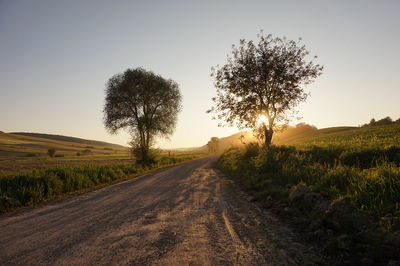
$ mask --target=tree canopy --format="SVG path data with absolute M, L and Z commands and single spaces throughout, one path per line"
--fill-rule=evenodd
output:
M 257 132 L 258 137 L 263 138 L 266 146 L 270 145 L 274 131 L 279 123 L 287 124 L 291 116 L 295 112 L 294 108 L 301 102 L 306 100 L 308 94 L 304 92 L 304 86 L 309 84 L 322 73 L 323 67 L 308 59 L 309 53 L 305 46 L 300 44 L 301 39 L 297 41 L 274 37 L 270 35 L 265 36 L 262 32 L 258 35 L 258 42 L 240 40 L 239 46 L 232 45 L 232 52 L 225 65 L 213 67 L 211 75 L 214 79 L 214 84 L 217 89 L 217 96 L 213 98 L 215 105 L 207 112 L 213 112 L 217 114 L 213 119 L 223 119 L 230 126 L 237 125 L 239 129 L 252 128 Z
M 178 114 L 181 109 L 181 95 L 178 84 L 174 81 L 170 79 L 166 79 L 150 71 L 139 68 L 135 69 L 128 69 L 123 73 L 117 74 L 110 78 L 106 86 L 106 94 L 105 105 L 103 110 L 105 127 L 112 133 L 116 133 L 120 129 L 125 128 L 131 133 L 132 139 L 131 143 L 133 150 L 139 161 L 146 163 L 151 162 L 150 149 L 152 145 L 157 137 L 169 137 L 173 132 L 175 128 Z

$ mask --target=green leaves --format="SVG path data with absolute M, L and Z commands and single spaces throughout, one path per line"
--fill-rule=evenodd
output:
M 149 150 L 156 137 L 167 137 L 173 133 L 177 120 L 177 116 L 181 108 L 181 95 L 178 84 L 174 81 L 165 79 L 159 75 L 141 68 L 128 69 L 123 73 L 115 74 L 108 82 L 106 88 L 106 102 L 103 110 L 105 127 L 112 133 L 116 133 L 120 129 L 127 129 L 133 136 L 134 148 L 141 150 L 143 160 L 147 160 Z

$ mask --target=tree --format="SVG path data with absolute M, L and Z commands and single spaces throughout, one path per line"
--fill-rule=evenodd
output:
M 240 40 L 239 47 L 232 45 L 232 53 L 225 65 L 213 67 L 211 75 L 214 79 L 214 84 L 217 89 L 217 96 L 213 98 L 215 105 L 208 112 L 218 113 L 214 119 L 224 119 L 229 126 L 236 124 L 239 129 L 253 128 L 259 138 L 264 139 L 265 146 L 270 146 L 273 134 L 279 123 L 287 124 L 291 114 L 294 114 L 294 109 L 300 102 L 305 101 L 308 95 L 304 91 L 303 87 L 311 82 L 322 73 L 323 67 L 308 60 L 309 51 L 297 41 L 275 38 L 270 35 L 264 36 L 262 32 L 258 36 L 259 40 L 257 44 L 252 41 Z
M 207 144 L 208 151 L 211 153 L 217 153 L 219 149 L 219 139 L 216 137 L 212 137 L 208 143 Z
M 382 125 L 389 125 L 393 123 L 393 121 L 391 117 L 388 116 L 375 122 L 375 125 L 379 126 Z
M 54 157 L 56 152 L 56 149 L 55 148 L 52 148 L 48 149 L 47 153 L 50 157 Z
M 376 125 L 376 121 L 373 117 L 370 121 L 369 125 L 371 126 L 375 126 Z
M 103 108 L 105 126 L 110 132 L 115 134 L 120 129 L 126 129 L 131 133 L 132 139 L 131 144 L 133 152 L 137 157 L 137 161 L 145 164 L 152 163 L 154 160 L 151 155 L 150 149 L 157 137 L 168 137 L 173 133 L 177 120 L 177 116 L 181 108 L 181 95 L 178 84 L 174 81 L 170 79 L 166 79 L 149 71 L 139 68 L 134 69 L 128 69 L 123 73 L 119 73 L 110 78 L 106 86 L 106 96 L 104 110 Z

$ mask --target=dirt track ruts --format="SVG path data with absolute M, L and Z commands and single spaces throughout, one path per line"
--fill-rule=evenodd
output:
M 298 239 L 298 237 L 271 215 L 262 210 L 255 204 L 246 200 L 244 194 L 230 189 L 227 181 L 212 165 L 216 157 L 210 157 L 159 170 L 140 177 L 62 201 L 0 217 L 0 265 L 102 265 L 106 264 L 119 265 L 233 265 L 286 265 L 323 264 L 322 259 Z

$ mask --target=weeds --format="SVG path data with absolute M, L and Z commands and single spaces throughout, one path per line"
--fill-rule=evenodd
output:
M 330 196 L 332 200 L 343 197 L 349 197 L 356 207 L 376 216 L 383 216 L 388 213 L 399 215 L 400 211 L 399 205 L 400 199 L 400 171 L 399 167 L 400 161 L 398 155 L 400 149 L 396 147 L 391 147 L 379 149 L 351 149 L 347 150 L 332 146 L 322 147 L 312 146 L 307 149 L 299 150 L 294 147 L 273 146 L 268 149 L 261 148 L 254 144 L 241 149 L 237 148 L 230 150 L 223 154 L 219 161 L 219 166 L 232 176 L 240 179 L 246 188 L 258 191 L 266 190 L 270 180 L 279 186 L 292 187 L 302 182 L 317 191 L 322 192 Z
M 0 174 L 0 213 L 16 208 L 35 204 L 67 194 L 115 181 L 126 179 L 133 175 L 137 175 L 148 170 L 170 165 L 200 157 L 200 155 L 182 155 L 178 156 L 162 156 L 155 164 L 143 166 L 132 164 L 112 164 L 102 165 L 96 164 L 74 165 L 69 165 L 33 170 L 22 173 L 16 173 Z

